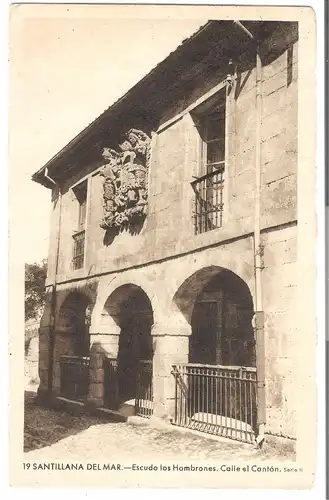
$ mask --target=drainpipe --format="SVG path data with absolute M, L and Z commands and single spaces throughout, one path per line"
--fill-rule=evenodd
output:
M 44 177 L 51 182 L 54 186 L 58 188 L 58 200 L 59 206 L 58 223 L 56 233 L 56 245 L 55 243 L 56 253 L 55 267 L 52 282 L 51 312 L 50 318 L 49 341 L 49 354 L 48 381 L 48 399 L 50 400 L 52 395 L 53 383 L 53 372 L 54 356 L 55 334 L 55 326 L 56 304 L 56 282 L 58 269 L 59 257 L 60 231 L 61 222 L 62 202 L 62 195 L 61 190 L 57 184 L 48 174 L 48 169 L 46 168 L 44 173 Z
M 257 415 L 258 435 L 256 441 L 259 446 L 263 443 L 265 436 L 266 408 L 265 391 L 265 354 L 264 331 L 264 316 L 262 296 L 262 264 L 263 248 L 261 242 L 260 227 L 261 199 L 261 131 L 262 109 L 262 91 L 261 87 L 262 81 L 262 64 L 258 42 L 253 34 L 239 21 L 234 21 L 234 24 L 240 28 L 255 44 L 256 60 L 256 94 L 255 98 L 256 118 L 255 159 L 255 191 L 254 214 L 254 264 L 255 286 L 255 305 L 254 326 L 256 334 L 256 356 L 257 378 L 257 392 L 258 408 Z

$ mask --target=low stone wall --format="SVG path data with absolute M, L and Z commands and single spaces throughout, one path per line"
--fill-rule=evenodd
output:
M 24 363 L 25 383 L 26 385 L 39 383 L 38 365 L 39 349 L 39 326 L 40 320 L 26 322 L 25 329 L 25 358 Z

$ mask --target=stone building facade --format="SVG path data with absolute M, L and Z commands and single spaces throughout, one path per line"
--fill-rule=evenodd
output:
M 171 420 L 177 417 L 177 370 L 205 368 L 209 380 L 213 367 L 249 368 L 254 375 L 256 435 L 270 434 L 296 438 L 295 376 L 297 263 L 297 169 L 298 24 L 291 22 L 254 22 L 210 21 L 182 44 L 142 80 L 84 130 L 32 177 L 51 190 L 53 205 L 46 291 L 47 301 L 40 329 L 39 396 L 66 397 L 63 367 L 65 360 L 80 359 L 80 374 L 87 372 L 83 400 L 86 405 L 109 408 L 115 396 L 118 403 L 136 399 L 136 382 L 141 359 L 148 362 L 153 417 Z M 207 405 L 196 409 L 200 413 L 217 413 Z M 188 378 L 185 370 L 182 381 Z

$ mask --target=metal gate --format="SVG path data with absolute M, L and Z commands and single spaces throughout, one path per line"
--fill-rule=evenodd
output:
M 116 358 L 104 358 L 103 364 L 104 374 L 104 407 L 108 408 L 112 410 L 117 410 L 119 405 L 119 397 L 118 374 L 118 362 Z
M 175 412 L 173 424 L 249 443 L 254 442 L 257 422 L 257 389 L 256 368 L 252 367 L 190 364 L 174 365 L 172 373 L 175 379 Z
M 60 392 L 61 396 L 78 401 L 83 401 L 88 394 L 89 386 L 89 368 L 90 358 L 88 357 L 72 356 L 62 355 L 60 359 L 60 367 L 61 371 L 60 376 L 60 381 L 61 387 Z
M 148 418 L 153 414 L 153 364 L 152 360 L 140 360 L 138 366 L 135 407 L 136 405 L 136 414 L 143 417 Z

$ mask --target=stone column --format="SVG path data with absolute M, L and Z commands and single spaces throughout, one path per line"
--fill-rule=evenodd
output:
M 189 347 L 189 337 L 191 333 L 191 327 L 187 323 L 182 325 L 176 325 L 172 326 L 166 325 L 155 325 L 152 330 L 154 354 L 153 361 L 153 388 L 154 410 L 153 414 L 155 418 L 159 418 L 168 421 L 173 417 L 175 404 L 175 380 L 172 371 L 172 364 L 188 363 Z
M 49 355 L 50 343 L 51 315 L 51 292 L 48 287 L 46 292 L 44 312 L 40 321 L 39 332 L 39 354 L 38 367 L 39 379 L 38 396 L 41 401 L 46 399 L 49 395 L 48 388 Z
M 54 344 L 53 372 L 53 392 L 56 396 L 60 395 L 61 391 L 61 369 L 60 360 L 62 355 L 72 355 L 72 334 L 71 332 L 56 330 L 54 334 L 55 335 Z
M 120 328 L 111 317 L 107 317 L 98 328 L 102 331 L 90 333 L 90 378 L 88 400 L 88 404 L 99 407 L 103 406 L 104 402 L 104 358 L 110 358 L 117 359 L 119 346 L 119 340 Z
M 50 333 L 49 335 L 50 326 L 39 327 L 39 359 L 38 363 L 39 383 L 38 394 L 41 398 L 45 397 L 48 393 L 48 380 L 49 358 L 49 347 L 50 343 L 49 341 Z

